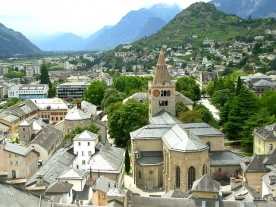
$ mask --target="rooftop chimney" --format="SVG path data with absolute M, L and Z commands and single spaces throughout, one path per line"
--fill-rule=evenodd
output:
M 77 104 L 77 109 L 81 109 L 81 101 L 78 101 Z

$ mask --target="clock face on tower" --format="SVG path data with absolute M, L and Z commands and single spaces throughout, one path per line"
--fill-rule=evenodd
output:
M 160 95 L 160 91 L 158 90 L 154 90 L 153 93 L 154 96 L 156 97 Z

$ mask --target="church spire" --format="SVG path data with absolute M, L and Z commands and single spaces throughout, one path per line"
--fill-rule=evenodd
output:
M 171 83 L 170 79 L 170 75 L 169 75 L 165 61 L 165 58 L 164 53 L 162 47 L 159 54 L 159 56 L 158 61 L 156 67 L 155 74 L 153 79 L 153 83 L 156 84 L 160 84 L 169 83 L 169 84 Z

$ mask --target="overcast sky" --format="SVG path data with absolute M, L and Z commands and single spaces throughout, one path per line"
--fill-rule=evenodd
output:
M 154 4 L 165 2 L 171 5 L 175 3 L 179 5 L 182 8 L 186 8 L 193 3 L 201 0 L 116 0 L 39 0 L 0 0 L 0 23 L 4 24 L 7 27 L 19 32 L 23 33 L 26 37 L 30 38 L 41 35 L 50 34 L 57 32 L 71 32 L 78 35 L 86 37 L 92 34 L 106 25 L 114 25 L 119 22 L 121 18 L 131 10 L 137 10 L 144 7 L 148 7 Z M 201 1 L 207 2 L 210 0 L 202 0 Z

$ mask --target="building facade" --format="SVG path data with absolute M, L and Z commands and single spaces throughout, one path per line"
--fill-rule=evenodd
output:
M 64 83 L 57 86 L 56 89 L 57 97 L 62 98 L 72 97 L 73 98 L 80 98 L 84 96 L 84 91 L 89 87 L 90 83 L 86 82 L 66 82 L 68 83 Z

